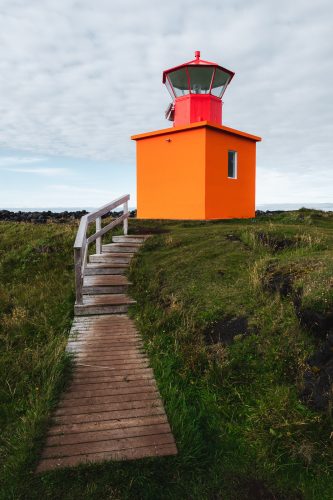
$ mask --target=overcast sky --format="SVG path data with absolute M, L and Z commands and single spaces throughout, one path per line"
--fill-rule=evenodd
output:
M 0 207 L 97 206 L 129 191 L 131 195 L 131 206 L 135 205 L 135 146 L 129 135 L 171 126 L 163 117 L 170 98 L 161 81 L 162 70 L 193 59 L 195 50 L 201 50 L 202 58 L 215 61 L 237 73 L 224 95 L 223 124 L 262 136 L 263 142 L 257 145 L 257 203 L 282 202 L 333 202 L 333 0 L 199 0 L 117 0 L 0 0 Z

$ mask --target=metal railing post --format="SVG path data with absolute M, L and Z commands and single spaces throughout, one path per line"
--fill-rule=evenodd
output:
M 126 217 L 123 222 L 123 229 L 124 235 L 127 235 L 128 233 L 128 217 Z M 128 212 L 128 202 L 126 201 L 123 205 L 123 212 L 124 214 Z
M 96 240 L 96 254 L 101 254 L 102 252 L 102 237 L 98 237 Z M 96 220 L 96 234 L 100 229 L 101 231 L 101 217 L 98 217 Z

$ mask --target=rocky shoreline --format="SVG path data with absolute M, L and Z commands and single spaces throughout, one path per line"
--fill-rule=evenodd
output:
M 84 210 L 78 211 L 65 211 L 61 212 L 43 211 L 34 211 L 30 212 L 22 211 L 17 211 L 17 212 L 6 210 L 0 210 L 0 221 L 19 222 L 27 222 L 39 224 L 44 224 L 50 222 L 63 223 L 67 223 L 71 221 L 79 220 L 82 216 L 86 215 L 88 212 Z M 122 212 L 111 212 L 109 215 L 113 217 L 116 217 L 122 214 Z M 136 211 L 134 210 L 130 212 L 130 217 L 136 217 Z

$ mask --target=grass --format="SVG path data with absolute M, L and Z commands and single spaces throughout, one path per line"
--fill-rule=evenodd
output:
M 332 278 L 333 264 L 333 217 L 323 212 L 301 210 L 247 221 L 185 222 L 131 221 L 129 231 L 157 230 L 161 233 L 150 238 L 131 268 L 132 294 L 138 302 L 131 312 L 143 336 L 178 447 L 179 456 L 124 463 L 106 463 L 53 472 L 37 476 L 33 474 L 45 433 L 48 417 L 70 375 L 70 362 L 64 353 L 74 302 L 72 262 L 72 246 L 76 225 L 44 225 L 0 223 L 1 375 L 1 478 L 3 498 L 217 499 L 331 499 L 333 495 L 332 417 L 330 403 L 324 411 L 314 411 L 300 399 L 307 359 L 325 340 L 324 334 L 320 338 L 300 322 L 299 311 L 305 310 L 325 316 L 333 310 Z M 216 331 L 223 338 L 232 324 L 233 332 L 227 343 L 212 343 Z M 299 307 L 295 311 L 295 296 Z

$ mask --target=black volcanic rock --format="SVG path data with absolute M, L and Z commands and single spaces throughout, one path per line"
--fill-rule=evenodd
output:
M 55 212 L 49 211 L 51 210 L 38 212 L 38 211 L 31 212 L 19 211 L 15 212 L 3 209 L 4 210 L 0 210 L 0 221 L 19 222 L 29 222 L 37 224 L 44 224 L 48 222 L 48 221 L 53 222 L 64 223 L 81 219 L 81 217 L 87 214 L 88 212 L 84 210 L 71 211 Z M 121 211 L 117 212 L 112 212 L 105 215 L 105 217 L 111 216 L 115 218 L 120 216 L 124 212 Z M 135 209 L 129 212 L 129 218 L 135 218 L 137 213 Z
M 57 222 L 67 222 L 70 220 L 77 220 L 88 213 L 88 212 L 84 210 L 71 212 L 66 211 L 62 212 L 53 212 L 49 210 L 40 212 L 36 211 L 32 212 L 26 212 L 20 211 L 14 212 L 7 210 L 0 210 L 0 221 L 19 222 L 30 222 L 38 224 L 43 224 L 48 221 Z

